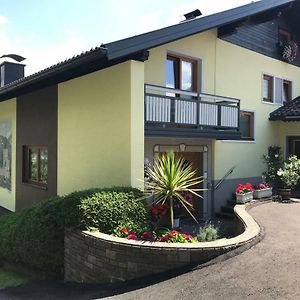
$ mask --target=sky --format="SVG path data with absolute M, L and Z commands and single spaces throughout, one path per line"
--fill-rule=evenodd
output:
M 178 23 L 184 19 L 182 14 L 200 8 L 203 16 L 249 3 L 251 0 L 125 0 L 4 0 L 0 0 L 0 55 L 11 53 L 19 54 L 27 58 L 24 62 L 26 66 L 25 70 L 26 76 L 85 51 L 102 44 Z

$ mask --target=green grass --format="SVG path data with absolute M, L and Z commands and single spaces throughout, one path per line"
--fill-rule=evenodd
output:
M 14 287 L 23 284 L 27 283 L 28 281 L 25 277 L 10 269 L 7 269 L 2 267 L 1 269 L 0 267 L 0 289 L 6 288 L 9 287 Z
M 26 268 L 19 266 L 10 264 L 6 264 L 6 265 L 0 267 L 0 289 L 17 286 L 23 284 L 29 283 L 29 282 L 34 280 L 41 275 L 34 272 Z

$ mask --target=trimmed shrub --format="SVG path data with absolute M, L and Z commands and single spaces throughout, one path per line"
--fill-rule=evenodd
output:
M 0 218 L 0 257 L 8 261 L 19 263 L 46 273 L 50 275 L 62 275 L 63 269 L 64 247 L 64 234 L 65 228 L 84 229 L 88 227 L 94 227 L 101 228 L 106 232 L 111 232 L 117 222 L 118 218 L 123 221 L 131 218 L 136 222 L 142 222 L 138 226 L 143 226 L 148 217 L 147 211 L 145 207 L 145 200 L 141 200 L 143 195 L 141 191 L 131 188 L 115 187 L 117 188 L 93 189 L 76 192 L 70 194 L 62 197 L 57 196 L 33 205 L 19 212 L 6 215 Z M 93 211 L 99 209 L 100 212 Z
M 147 211 L 144 199 L 143 198 L 137 199 L 135 194 L 132 192 L 98 192 L 89 197 L 84 198 L 79 206 L 80 213 L 82 217 L 82 221 L 85 228 L 98 230 L 105 233 L 112 233 L 115 228 L 122 224 L 131 223 L 135 226 L 146 228 L 148 223 Z

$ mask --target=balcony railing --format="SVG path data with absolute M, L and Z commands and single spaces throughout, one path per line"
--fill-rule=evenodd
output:
M 221 131 L 234 132 L 237 136 L 239 128 L 240 100 L 232 98 L 208 94 L 191 92 L 175 89 L 151 85 L 145 85 L 145 116 L 146 132 L 157 131 L 172 131 L 207 132 Z

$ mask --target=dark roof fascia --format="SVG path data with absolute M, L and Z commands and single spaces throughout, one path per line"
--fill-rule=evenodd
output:
M 300 121 L 300 116 L 278 116 L 274 117 L 270 116 L 269 119 L 271 121 L 280 121 L 287 122 Z
M 149 55 L 148 51 L 141 51 L 120 59 L 108 60 L 107 57 L 105 48 L 99 48 L 74 59 L 74 58 L 59 64 L 20 80 L 7 85 L 0 89 L 0 102 L 18 96 L 22 94 L 29 93 L 35 90 L 76 78 L 90 73 L 116 65 L 131 59 L 141 61 L 147 60 Z
M 147 33 L 125 39 L 103 45 L 108 48 L 108 58 L 113 59 L 127 55 L 133 52 L 140 51 L 144 49 L 149 49 L 198 33 L 234 22 L 256 14 L 260 13 L 288 4 L 295 2 L 297 0 L 263 0 L 256 2 L 222 12 L 197 19 L 181 23 L 161 29 Z

